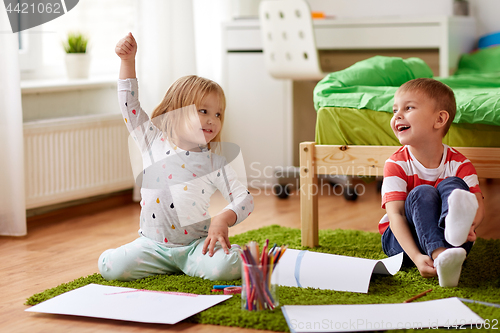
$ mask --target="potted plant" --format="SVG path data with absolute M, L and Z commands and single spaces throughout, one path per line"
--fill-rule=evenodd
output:
M 66 63 L 67 75 L 69 79 L 75 79 L 88 78 L 89 74 L 90 57 L 88 53 L 87 54 L 88 38 L 84 34 L 77 32 L 73 33 L 69 33 L 66 40 L 63 44 L 66 55 Z

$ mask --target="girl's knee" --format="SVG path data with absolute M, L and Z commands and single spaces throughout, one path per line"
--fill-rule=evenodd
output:
M 237 251 L 230 251 L 230 253 L 226 255 L 223 251 L 216 251 L 221 253 L 218 256 L 214 255 L 211 259 L 216 259 L 216 262 L 214 263 L 207 262 L 206 269 L 204 273 L 206 279 L 213 280 L 220 280 L 224 281 L 233 280 L 241 278 L 241 265 L 242 267 L 241 259 Z
M 113 280 L 128 281 L 133 280 L 130 273 L 129 265 L 125 264 L 116 252 L 117 252 L 117 249 L 109 249 L 104 252 L 100 255 L 98 262 L 98 267 L 101 274 L 105 280 Z
M 113 264 L 111 259 L 110 259 L 112 252 L 113 254 L 114 249 L 108 249 L 102 253 L 98 260 L 98 267 L 99 271 L 105 280 L 115 280 L 120 276 L 113 267 Z

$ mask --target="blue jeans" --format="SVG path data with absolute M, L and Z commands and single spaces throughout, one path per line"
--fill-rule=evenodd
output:
M 461 189 L 469 191 L 468 185 L 460 177 L 449 177 L 440 182 L 437 187 L 426 185 L 421 185 L 416 187 L 409 193 L 405 202 L 405 214 L 415 242 L 421 253 L 429 255 L 432 259 L 432 252 L 440 247 L 449 248 L 455 247 L 446 242 L 444 235 L 445 219 L 448 213 L 448 198 L 452 191 L 456 189 Z M 386 255 L 392 256 L 404 251 L 398 242 L 389 226 L 382 236 L 382 248 Z M 461 246 L 468 252 L 472 249 L 473 242 L 466 242 Z M 406 261 L 408 258 L 405 253 Z

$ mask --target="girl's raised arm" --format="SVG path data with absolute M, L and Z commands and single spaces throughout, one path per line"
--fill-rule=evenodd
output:
M 135 65 L 135 58 L 137 51 L 137 44 L 133 35 L 129 32 L 126 36 L 119 41 L 116 46 L 115 49 L 116 54 L 121 58 L 121 64 L 120 68 L 119 79 L 136 78 Z

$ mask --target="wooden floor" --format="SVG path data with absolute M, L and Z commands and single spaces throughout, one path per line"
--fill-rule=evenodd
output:
M 136 238 L 140 209 L 139 204 L 131 203 L 128 198 L 116 198 L 78 208 L 70 208 L 38 218 L 30 218 L 28 236 L 19 238 L 0 237 L 0 332 L 70 332 L 74 333 L 87 332 L 158 332 L 162 331 L 189 332 L 260 332 L 254 330 L 182 323 L 173 326 L 132 323 L 107 320 L 27 313 L 24 301 L 33 294 L 80 277 L 97 272 L 97 259 L 103 250 L 119 246 Z M 335 228 L 377 231 L 377 222 L 384 213 L 380 206 L 380 196 L 374 183 L 364 186 L 365 193 L 354 202 L 346 202 L 342 196 L 324 195 L 319 198 L 320 228 Z M 299 199 L 296 192 L 286 200 L 281 200 L 262 190 L 252 190 L 255 198 L 255 209 L 251 216 L 241 224 L 229 230 L 232 235 L 267 225 L 276 224 L 298 228 L 300 224 L 299 213 Z M 485 220 L 478 230 L 478 235 L 485 238 L 500 238 L 500 181 L 496 180 L 487 184 L 483 179 L 482 184 L 487 212 Z M 220 196 L 213 199 L 211 210 L 212 214 L 225 206 L 224 201 Z

